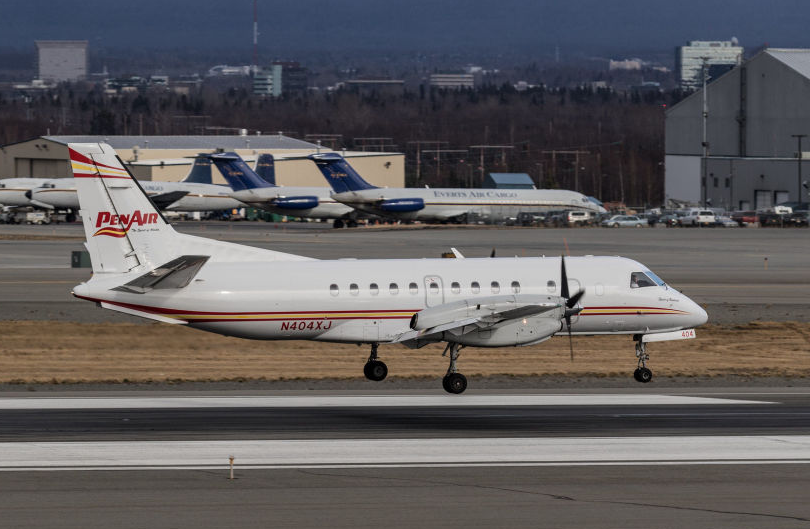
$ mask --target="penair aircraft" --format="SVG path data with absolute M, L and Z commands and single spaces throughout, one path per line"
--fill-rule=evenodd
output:
M 359 210 L 378 215 L 403 220 L 438 221 L 462 221 L 471 214 L 496 222 L 516 217 L 520 213 L 534 213 L 552 210 L 581 210 L 604 214 L 606 209 L 580 193 L 566 190 L 536 189 L 475 189 L 453 188 L 379 188 L 367 183 L 338 153 L 323 153 L 309 156 L 317 165 L 334 190 L 332 197 L 336 200 Z
M 626 334 L 636 341 L 637 368 L 633 376 L 641 382 L 649 382 L 653 374 L 647 366 L 647 342 L 694 338 L 694 327 L 707 322 L 707 313 L 689 298 L 666 284 L 640 262 L 620 257 L 438 259 L 322 260 L 176 233 L 165 220 L 107 144 L 69 144 L 69 149 L 93 271 L 92 279 L 74 287 L 73 296 L 98 303 L 101 307 L 171 324 L 180 324 L 224 335 L 263 340 L 309 340 L 370 345 L 370 355 L 364 367 L 365 377 L 379 382 L 389 371 L 378 355 L 379 344 L 401 344 L 413 348 L 444 341 L 450 364 L 442 382 L 447 393 L 462 393 L 468 381 L 458 370 L 459 351 L 464 347 L 508 347 L 535 344 L 557 335 Z
M 252 170 L 235 152 L 208 155 L 226 179 L 233 190 L 232 197 L 251 206 L 282 215 L 320 219 L 333 219 L 334 228 L 341 228 L 345 225 L 356 228 L 358 214 L 353 208 L 336 201 L 332 198 L 328 187 L 308 187 L 276 186 L 273 155 L 262 154 L 257 161 L 257 171 L 261 171 L 261 176 Z
M 232 190 L 227 186 L 212 183 L 210 161 L 204 153 L 196 157 L 191 170 L 187 176 L 179 182 L 139 181 L 140 185 L 149 196 L 153 203 L 163 210 L 183 212 L 228 210 L 243 207 L 242 203 L 230 196 Z M 51 209 L 69 209 L 77 212 L 80 205 L 75 181 L 71 179 L 50 179 L 30 191 L 31 204 Z

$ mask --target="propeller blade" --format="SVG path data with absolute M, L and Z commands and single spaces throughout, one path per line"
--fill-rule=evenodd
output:
M 568 328 L 569 345 L 570 349 L 570 359 L 573 364 L 574 358 L 574 351 L 572 337 L 572 333 L 570 325 L 570 319 L 569 317 Z
M 566 300 L 566 305 L 568 309 L 575 307 L 584 294 L 584 290 L 580 290 L 575 294 L 571 297 Z
M 490 258 L 494 258 L 496 255 L 496 250 L 497 249 L 493 248 L 490 255 Z
M 561 255 L 561 297 L 567 300 L 569 297 L 569 289 L 568 285 L 567 274 L 565 264 L 564 255 Z

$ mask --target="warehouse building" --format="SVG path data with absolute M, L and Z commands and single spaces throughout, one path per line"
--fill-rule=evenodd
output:
M 807 159 L 810 155 L 810 132 L 810 49 L 766 49 L 708 85 L 706 91 L 707 115 L 705 121 L 708 156 L 703 157 L 703 91 L 698 91 L 666 111 L 665 167 L 666 171 L 666 199 L 696 204 L 704 203 L 729 209 L 766 209 L 781 202 L 807 200 L 807 189 L 802 183 L 809 179 Z
M 71 177 L 67 144 L 105 142 L 112 146 L 136 178 L 143 180 L 166 181 L 179 181 L 189 173 L 195 156 L 200 152 L 235 151 L 247 161 L 255 161 L 259 154 L 269 153 L 277 157 L 276 176 L 278 185 L 327 187 L 327 183 L 315 165 L 305 157 L 313 153 L 330 151 L 319 145 L 280 135 L 182 136 L 45 136 L 0 147 L 0 178 L 58 178 Z M 381 187 L 404 187 L 404 161 L 403 153 L 340 151 L 368 182 Z M 217 171 L 213 171 L 214 183 L 225 183 L 224 177 Z

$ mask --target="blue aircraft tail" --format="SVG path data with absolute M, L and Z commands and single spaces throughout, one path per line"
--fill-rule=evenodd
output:
M 238 191 L 249 189 L 269 187 L 277 187 L 261 179 L 242 159 L 239 155 L 233 152 L 207 155 L 223 175 L 233 190 Z
M 211 162 L 208 158 L 206 153 L 200 153 L 195 159 L 191 170 L 187 176 L 181 181 L 188 183 L 195 183 L 212 184 Z
M 264 180 L 272 185 L 276 185 L 275 169 L 274 164 L 274 158 L 272 154 L 261 154 L 257 161 L 255 172 Z
M 310 154 L 309 159 L 313 160 L 333 189 L 335 193 L 341 193 L 349 191 L 358 191 L 368 189 L 375 189 L 376 187 L 365 181 L 346 161 L 342 156 L 336 153 Z

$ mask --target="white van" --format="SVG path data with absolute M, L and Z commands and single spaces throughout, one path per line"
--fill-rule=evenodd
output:
M 687 214 L 680 219 L 681 225 L 686 226 L 714 226 L 716 223 L 716 217 L 713 211 L 706 209 L 699 209 L 695 208 L 688 211 Z

